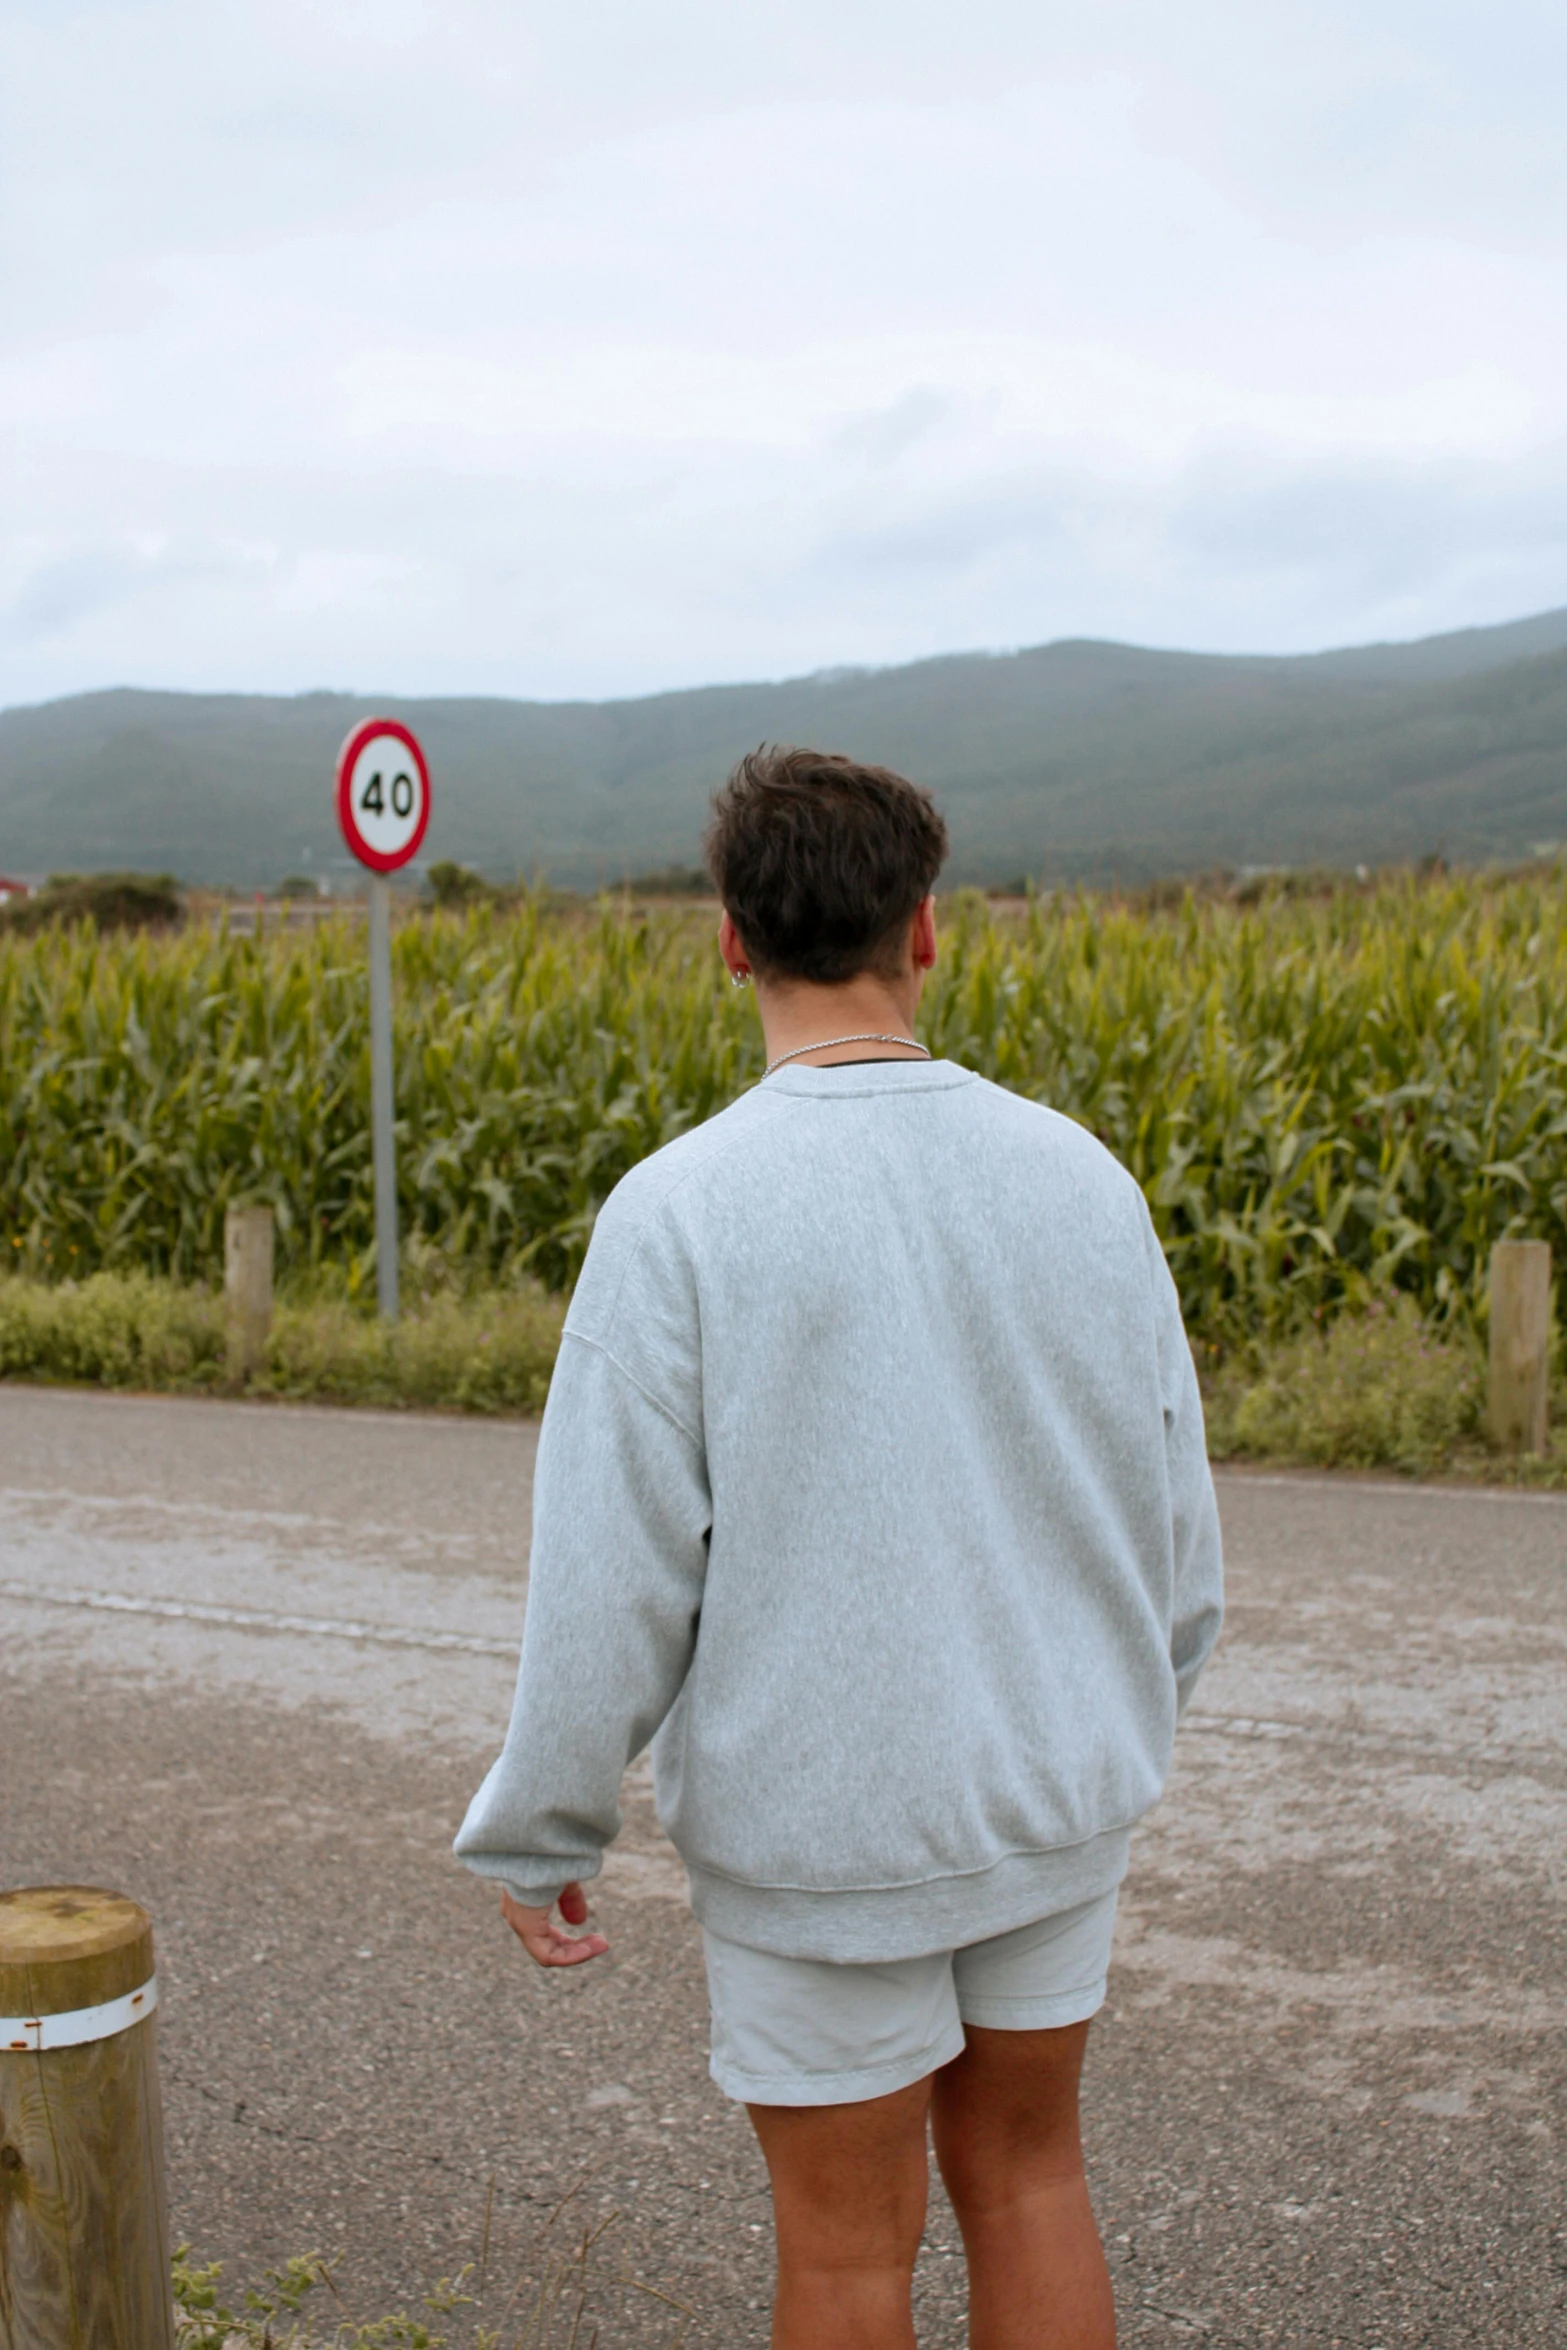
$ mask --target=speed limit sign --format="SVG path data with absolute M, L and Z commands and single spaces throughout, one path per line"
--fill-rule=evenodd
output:
M 416 856 L 424 838 L 430 815 L 430 782 L 424 755 L 412 731 L 395 719 L 371 718 L 354 729 L 338 754 L 337 803 L 340 826 L 349 849 L 365 865 L 380 875 L 397 870 Z

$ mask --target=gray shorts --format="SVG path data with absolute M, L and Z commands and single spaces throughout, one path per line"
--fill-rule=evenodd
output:
M 1118 1887 L 1085 1903 L 971 1946 L 906 1960 L 857 1965 L 786 1957 L 749 1948 L 703 1930 L 712 2015 L 711 2074 L 726 2095 L 747 2103 L 811 2106 L 865 2101 L 911 2085 L 959 2055 L 965 2043 L 964 2024 L 1016 2030 L 1057 2028 L 1088 2019 L 1104 2001 Z

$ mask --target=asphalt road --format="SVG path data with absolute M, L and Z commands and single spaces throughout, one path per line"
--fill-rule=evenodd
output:
M 639 1784 L 595 1906 L 613 1953 L 573 1976 L 536 1976 L 446 1848 L 467 1796 L 500 1740 L 522 1611 L 533 1430 L 525 1426 L 61 1393 L 0 1387 L 0 1883 L 87 1880 L 135 1893 L 157 1921 L 169 2159 L 177 2229 L 236 2278 L 318 2247 L 359 2315 L 380 2315 L 440 2274 L 483 2262 L 486 2312 L 515 2326 L 541 2279 L 605 2221 L 584 2265 L 600 2347 L 765 2343 L 771 2270 L 764 2180 L 744 2119 L 707 2081 L 702 1966 L 678 1867 Z M 1227 1634 L 1187 1727 L 1167 1800 L 1137 1840 L 1086 2096 L 1092 2175 L 1128 2344 L 1561 2348 L 1567 2341 L 1567 1951 L 1562 1932 L 1567 1819 L 1567 1500 L 1358 1482 L 1229 1475 L 1220 1485 L 1233 1593 Z M 937 2196 L 918 2275 L 922 2343 L 962 2343 L 962 2269 L 950 2216 Z

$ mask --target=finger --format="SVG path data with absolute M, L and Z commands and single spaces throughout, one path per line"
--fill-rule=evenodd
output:
M 558 1905 L 561 1916 L 569 1925 L 578 1926 L 585 1924 L 588 1916 L 587 1898 L 580 1882 L 572 1881 L 565 1886 L 560 1896 Z
M 524 1906 L 503 1889 L 501 1907 L 506 1921 L 533 1960 L 541 1966 L 574 1965 L 607 1952 L 609 1944 L 603 1935 L 567 1936 L 553 1926 L 551 1910 Z M 585 1916 L 586 1906 L 579 1885 L 576 1889 Z
M 567 1936 L 552 1933 L 549 1956 L 540 1959 L 540 1963 L 555 1966 L 572 1966 L 605 1954 L 609 1947 L 607 1939 L 599 1935 Z
M 606 1939 L 599 1935 L 570 1936 L 562 1933 L 552 1926 L 547 1926 L 539 1933 L 530 1932 L 522 1937 L 526 1949 L 537 1964 L 548 1967 L 571 1966 L 605 1953 L 609 1947 Z

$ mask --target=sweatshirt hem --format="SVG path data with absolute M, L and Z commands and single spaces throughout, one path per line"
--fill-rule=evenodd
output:
M 822 1891 L 758 1886 L 707 1871 L 688 1861 L 692 1908 L 701 1925 L 735 1943 L 785 1956 L 856 1964 L 894 1961 L 967 1946 L 1092 1900 L 1120 1885 L 1128 1864 L 1131 1829 L 1109 1830 L 1076 1845 L 1008 1855 L 987 1870 L 887 1888 Z

